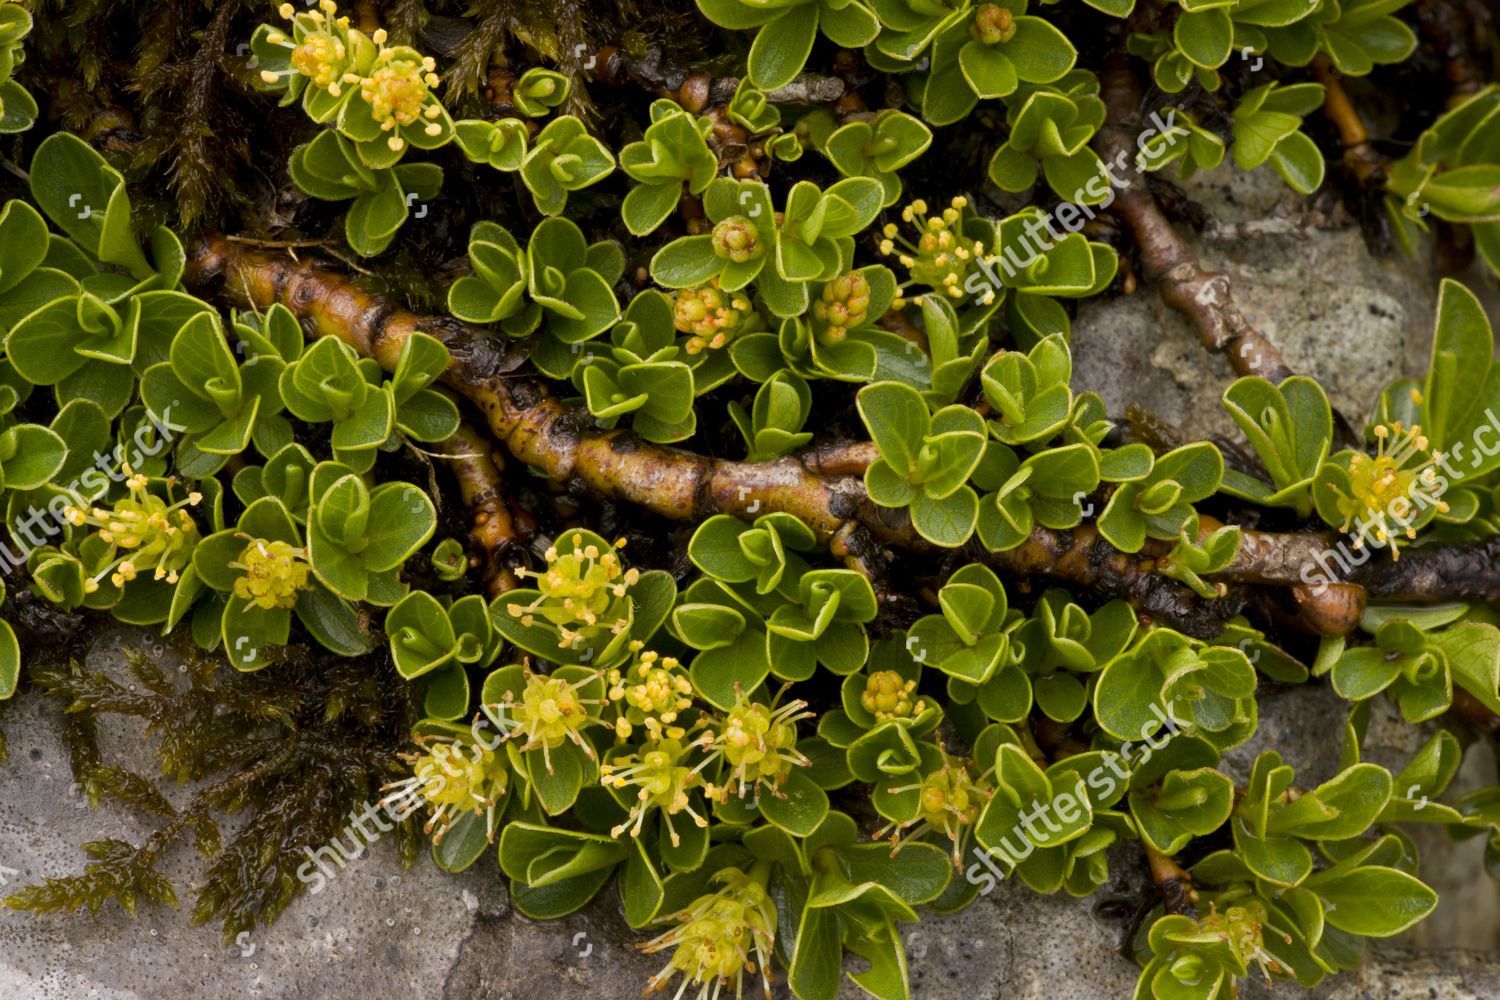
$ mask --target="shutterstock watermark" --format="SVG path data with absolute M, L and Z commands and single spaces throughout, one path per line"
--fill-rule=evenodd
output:
M 80 496 L 98 496 L 106 492 L 111 482 L 123 484 L 130 476 L 130 468 L 138 468 L 149 458 L 156 456 L 172 446 L 178 433 L 187 430 L 185 426 L 172 423 L 170 417 L 174 406 L 168 405 L 159 416 L 148 412 L 128 443 L 118 443 L 109 451 L 94 450 L 94 462 L 71 481 L 44 506 L 33 505 L 10 525 L 10 538 L 21 546 L 20 552 L 13 551 L 7 542 L 0 541 L 0 567 L 6 572 L 25 565 L 31 553 L 61 534 L 67 521 L 67 511 L 76 505 Z
M 986 895 L 1047 840 L 1047 832 L 1058 833 L 1064 829 L 1053 817 L 1065 824 L 1074 824 L 1088 804 L 1072 791 L 1063 790 L 1048 800 L 1033 803 L 1030 810 L 1023 810 L 1016 825 L 989 851 L 977 844 L 971 850 L 977 861 L 964 871 L 964 876 L 972 884 L 980 886 L 980 895 Z M 1178 736 L 1189 731 L 1159 706 L 1153 705 L 1151 711 L 1161 725 L 1153 729 L 1154 723 L 1143 724 L 1139 743 L 1126 742 L 1116 751 L 1105 751 L 1101 763 L 1084 775 L 1085 784 L 1101 799 L 1110 799 L 1129 781 L 1130 769 L 1141 767 L 1157 752 Z
M 351 811 L 341 835 L 315 850 L 309 846 L 302 847 L 306 860 L 297 868 L 296 875 L 312 895 L 318 894 L 352 862 L 363 858 L 370 847 L 377 843 L 399 823 L 404 821 L 447 788 L 448 779 L 461 777 L 458 763 L 466 750 L 470 752 L 469 763 L 478 763 L 486 752 L 493 751 L 507 739 L 505 731 L 496 733 L 489 720 L 476 717 L 470 729 L 471 741 L 453 746 L 453 755 L 433 758 L 434 769 L 420 775 L 415 774 L 389 786 L 390 792 L 359 810 Z M 375 826 L 373 831 L 366 827 L 367 822 Z
M 1337 543 L 1315 553 L 1299 570 L 1300 580 L 1320 596 L 1329 586 L 1340 582 L 1371 558 L 1372 551 L 1391 545 L 1393 552 L 1398 536 L 1415 537 L 1415 521 L 1430 507 L 1445 512 L 1449 506 L 1441 499 L 1453 483 L 1462 479 L 1466 454 L 1468 470 L 1477 469 L 1485 459 L 1500 453 L 1500 417 L 1489 407 L 1483 413 L 1486 422 L 1476 427 L 1470 442 L 1456 441 L 1449 453 L 1434 452 L 1426 463 L 1404 471 L 1402 467 L 1409 455 L 1426 450 L 1426 441 L 1415 426 L 1403 431 L 1397 423 L 1395 442 L 1387 450 L 1390 430 L 1382 426 L 1376 430 L 1387 432 L 1380 439 L 1380 453 L 1375 459 L 1356 455 L 1368 462 L 1389 461 L 1389 469 L 1379 469 L 1374 475 L 1407 474 L 1405 486 L 1382 507 L 1351 518 L 1343 530 L 1351 537 L 1341 537 Z
M 1130 165 L 1130 149 L 1120 151 L 1111 161 L 1102 161 L 1103 172 L 1096 174 L 1068 200 L 1048 212 L 1038 213 L 1024 223 L 1022 238 L 990 254 L 977 257 L 975 263 L 979 270 L 969 275 L 962 287 L 968 297 L 981 299 L 991 290 L 998 292 L 1007 286 L 996 268 L 1011 280 L 1068 236 L 1076 233 L 1112 205 L 1119 192 L 1130 185 L 1141 169 Z M 1164 158 L 1170 148 L 1188 132 L 1175 127 L 1177 108 L 1166 108 L 1164 120 L 1158 111 L 1150 112 L 1148 126 L 1137 135 L 1136 151 L 1153 163 Z M 1161 141 L 1148 153 L 1148 147 L 1157 136 Z
M 351 812 L 341 837 L 337 837 L 316 850 L 304 845 L 303 851 L 307 858 L 297 869 L 296 875 L 312 895 L 319 894 L 348 864 L 365 856 L 367 850 L 419 808 L 424 803 L 423 786 L 415 783 L 397 795 L 366 803 L 363 809 Z M 368 822 L 375 824 L 373 832 L 364 825 Z

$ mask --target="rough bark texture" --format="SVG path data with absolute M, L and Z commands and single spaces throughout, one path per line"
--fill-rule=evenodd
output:
M 470 539 L 483 562 L 483 576 L 492 595 L 515 589 L 520 584 L 513 567 L 519 559 L 520 533 L 503 494 L 502 466 L 490 438 L 465 422 L 453 437 L 435 446 L 437 452 L 454 473 L 462 498 L 472 517 Z
M 541 382 L 514 373 L 526 356 L 523 347 L 448 318 L 418 316 L 318 265 L 213 237 L 196 246 L 185 281 L 203 294 L 221 294 L 239 305 L 264 309 L 279 301 L 296 315 L 309 337 L 335 336 L 389 369 L 395 365 L 405 338 L 420 330 L 445 343 L 453 359 L 444 381 L 482 413 L 493 437 L 515 458 L 560 482 L 576 481 L 594 493 L 634 504 L 669 519 L 694 522 L 722 512 L 747 520 L 769 511 L 785 511 L 801 518 L 844 563 L 879 578 L 891 549 L 929 557 L 942 553 L 915 532 L 904 510 L 884 509 L 868 499 L 860 475 L 875 455 L 868 442 L 838 442 L 766 463 L 737 462 L 644 442 L 627 430 L 599 430 L 587 413 L 556 400 Z M 1116 550 L 1087 523 L 1066 532 L 1038 527 L 1020 547 L 993 554 L 971 547 L 962 554 L 1020 577 L 1048 577 L 1128 600 L 1143 616 L 1201 638 L 1211 638 L 1250 602 L 1247 584 L 1291 587 L 1301 627 L 1319 634 L 1345 634 L 1356 626 L 1366 598 L 1427 602 L 1462 598 L 1500 600 L 1499 542 L 1483 546 L 1438 545 L 1408 550 L 1397 563 L 1382 554 L 1359 566 L 1339 564 L 1329 535 L 1245 532 L 1240 554 L 1228 570 L 1214 579 L 1227 585 L 1226 595 L 1211 601 L 1154 569 L 1168 546 L 1153 541 L 1135 555 Z M 1322 570 L 1310 580 L 1303 575 L 1309 565 Z
M 1101 78 L 1101 93 L 1109 111 L 1106 125 L 1098 133 L 1097 150 L 1102 159 L 1126 177 L 1109 208 L 1128 226 L 1139 252 L 1144 277 L 1156 285 L 1164 301 L 1192 320 L 1207 348 L 1225 355 L 1239 375 L 1259 375 L 1276 384 L 1293 374 L 1278 350 L 1250 322 L 1234 302 L 1227 275 L 1203 269 L 1194 250 L 1168 220 L 1133 164 L 1141 127 L 1142 98 L 1139 83 L 1127 57 L 1112 58 Z

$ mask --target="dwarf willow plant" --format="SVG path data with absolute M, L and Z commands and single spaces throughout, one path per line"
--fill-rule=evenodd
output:
M 1415 147 L 1392 168 L 1388 182 L 1387 210 L 1397 236 L 1408 253 L 1414 252 L 1417 239 L 1428 229 L 1427 217 L 1471 226 L 1476 248 L 1492 273 L 1500 274 L 1500 202 L 1496 199 L 1495 182 L 1500 176 L 1500 155 L 1495 152 L 1496 135 L 1500 135 L 1500 88 L 1490 85 L 1441 115 L 1420 137 Z
M 247 37 L 251 80 L 282 105 L 288 160 L 256 166 L 291 195 L 268 202 L 365 258 L 360 286 L 279 259 L 222 277 L 240 312 L 201 298 L 214 252 L 185 249 L 144 180 L 65 130 L 30 145 L 28 191 L 0 206 L 0 496 L 10 537 L 0 635 L 0 700 L 22 687 L 23 644 L 47 615 L 95 612 L 183 637 L 260 682 L 307 666 L 316 647 L 411 695 L 387 717 L 419 716 L 382 801 L 418 809 L 435 864 L 452 873 L 485 864 L 526 917 L 560 918 L 611 891 L 661 967 L 646 985 L 704 999 L 784 982 L 799 1000 L 834 1000 L 848 980 L 880 1000 L 910 998 L 904 935 L 923 907 L 955 912 L 1012 877 L 1038 893 L 1093 894 L 1135 848 L 1188 893 L 1145 900 L 1131 941 L 1139 998 L 1229 998 L 1250 974 L 1315 985 L 1434 909 L 1408 825 L 1484 839 L 1490 870 L 1500 872 L 1500 789 L 1445 800 L 1462 748 L 1440 729 L 1395 773 L 1360 756 L 1377 698 L 1415 725 L 1473 705 L 1500 714 L 1500 613 L 1480 601 L 1432 605 L 1390 597 L 1315 643 L 1290 636 L 1286 608 L 1230 592 L 1282 530 L 1300 530 L 1348 564 L 1340 579 L 1302 576 L 1300 598 L 1343 582 L 1379 550 L 1386 568 L 1434 543 L 1490 543 L 1500 529 L 1494 336 L 1476 296 L 1455 281 L 1442 284 L 1427 372 L 1391 382 L 1350 436 L 1315 380 L 1239 377 L 1222 395 L 1242 448 L 1110 420 L 1102 399 L 1074 384 L 1070 301 L 1101 296 L 1122 265 L 1096 218 L 1121 196 L 1122 172 L 1270 167 L 1303 195 L 1325 183 L 1324 149 L 1304 122 L 1330 95 L 1306 67 L 1360 77 L 1412 53 L 1403 0 L 1179 0 L 1132 19 L 1132 0 L 1091 0 L 1070 10 L 1025 0 L 700 0 L 678 26 L 726 46 L 687 73 L 623 47 L 570 53 L 543 11 L 491 60 L 492 17 L 451 45 L 453 20 L 414 33 L 410 5 L 388 31 L 325 1 L 280 7 Z M 1479 256 L 1500 272 L 1500 92 L 1489 86 L 1435 118 L 1383 181 L 1396 234 L 1410 250 L 1432 219 L 1470 225 Z M 1324 684 L 1349 703 L 1338 768 L 1311 782 L 1259 733 L 1260 697 L 1270 685 Z M 40 109 L 16 78 L 33 15 L 0 2 L 0 133 L 24 132 Z M 149 867 L 105 886 L 53 880 L 9 903 L 40 910 L 167 897 Z M 1178 107 L 1112 108 L 1113 76 L 1090 55 L 1130 25 L 1128 45 Z M 422 318 L 370 297 L 381 284 L 445 303 L 449 316 Z M 589 79 L 652 95 L 601 115 Z M 359 685 L 340 678 L 323 721 L 343 719 Z M 645 493 L 682 523 L 640 517 L 624 505 Z M 1245 80 L 1235 56 L 1273 59 L 1276 78 Z M 1152 123 L 1116 156 L 1123 111 Z M 254 698 L 256 733 L 282 710 Z
M 30 13 L 18 4 L 6 3 L 0 10 L 0 134 L 24 132 L 34 124 L 38 111 L 35 99 L 21 84 L 14 79 L 16 70 L 24 59 L 24 39 L 30 33 L 33 23 Z

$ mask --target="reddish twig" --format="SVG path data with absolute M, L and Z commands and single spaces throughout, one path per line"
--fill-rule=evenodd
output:
M 603 496 L 631 503 L 669 519 L 695 522 L 723 512 L 749 521 L 768 511 L 785 511 L 801 519 L 839 559 L 874 576 L 886 565 L 888 547 L 928 558 L 943 554 L 914 531 L 906 512 L 873 504 L 856 473 L 875 455 L 872 445 L 843 442 L 769 462 L 737 462 L 644 442 L 625 429 L 601 430 L 586 411 L 562 403 L 540 382 L 514 373 L 526 355 L 511 342 L 447 318 L 418 316 L 318 265 L 211 237 L 196 246 L 184 281 L 204 295 L 218 291 L 237 304 L 264 309 L 279 301 L 298 317 L 310 337 L 335 336 L 392 369 L 408 336 L 420 330 L 444 342 L 453 360 L 443 380 L 484 414 L 492 435 L 512 456 L 563 486 L 571 482 Z M 1087 524 L 1068 530 L 1036 528 L 1018 548 L 991 554 L 975 546 L 960 554 L 1020 577 L 1048 577 L 1126 599 L 1145 617 L 1195 636 L 1212 639 L 1247 603 L 1247 585 L 1304 586 L 1302 566 L 1332 551 L 1332 542 L 1322 535 L 1277 535 L 1246 531 L 1240 558 L 1216 579 L 1229 584 L 1223 597 L 1207 600 L 1155 568 L 1171 546 L 1151 540 L 1139 554 L 1121 553 Z M 1374 598 L 1409 602 L 1500 597 L 1499 538 L 1493 545 L 1432 545 L 1408 550 L 1397 564 L 1382 556 L 1345 571 L 1334 560 L 1325 574 L 1328 584 L 1356 584 Z M 1352 590 L 1312 587 L 1303 621 L 1316 631 L 1347 633 L 1359 620 Z
M 1128 168 L 1137 153 L 1142 99 L 1139 82 L 1123 52 L 1110 59 L 1102 75 L 1102 95 L 1108 110 L 1107 122 L 1097 135 L 1097 150 L 1104 161 L 1127 175 L 1109 208 L 1126 223 L 1137 245 L 1146 279 L 1156 284 L 1164 301 L 1192 321 L 1206 347 L 1225 355 L 1239 375 L 1261 375 L 1276 384 L 1292 374 L 1277 348 L 1252 325 L 1233 300 L 1227 275 L 1203 269 L 1195 252 L 1165 217 L 1142 177 Z

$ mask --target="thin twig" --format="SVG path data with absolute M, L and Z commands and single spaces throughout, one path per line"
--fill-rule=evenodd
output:
M 1343 88 L 1341 75 L 1321 52 L 1312 62 L 1313 74 L 1325 88 L 1323 112 L 1338 132 L 1343 150 L 1343 163 L 1346 169 L 1362 187 L 1375 188 L 1382 186 L 1391 166 L 1391 160 L 1379 153 L 1372 145 L 1364 122 Z

